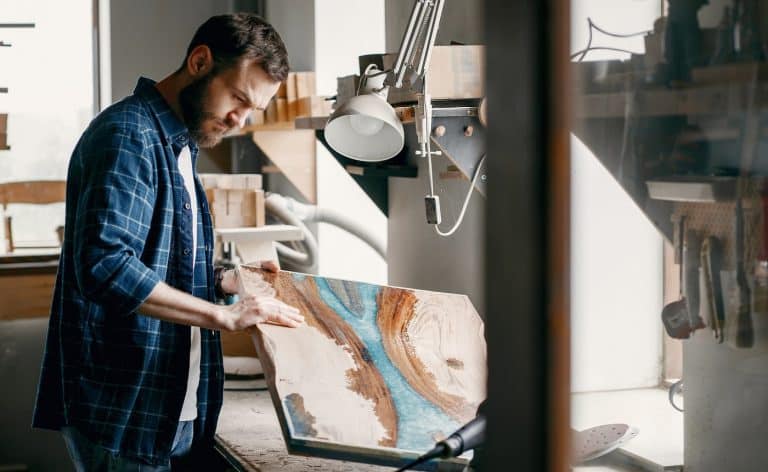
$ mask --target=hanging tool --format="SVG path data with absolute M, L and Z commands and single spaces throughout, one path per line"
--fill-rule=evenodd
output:
M 702 317 L 706 323 L 713 331 L 713 335 L 718 343 L 723 343 L 723 333 L 724 313 L 722 291 L 719 274 L 722 266 L 722 255 L 719 240 L 713 236 L 709 236 L 702 242 L 701 255 L 701 276 L 702 296 L 700 302 Z
M 687 339 L 692 331 L 690 323 L 690 318 L 686 300 L 683 295 L 683 267 L 682 269 L 685 223 L 685 216 L 680 216 L 673 220 L 675 224 L 674 228 L 675 262 L 681 265 L 679 285 L 680 294 L 679 299 L 668 304 L 663 307 L 661 315 L 662 322 L 667 333 L 671 337 L 677 339 Z
M 729 345 L 736 348 L 750 348 L 754 342 L 751 314 L 751 295 L 744 265 L 745 252 L 744 247 L 744 226 L 743 209 L 741 198 L 737 198 L 735 212 L 735 230 L 734 253 L 736 267 L 737 301 L 735 313 L 730 313 L 726 321 L 725 334 Z
M 682 287 L 683 295 L 686 301 L 687 312 L 689 317 L 689 324 L 692 332 L 705 327 L 704 323 L 699 315 L 700 308 L 699 285 L 699 275 L 701 244 L 701 236 L 700 232 L 686 228 L 683 250 L 682 267 L 681 265 L 683 286 Z

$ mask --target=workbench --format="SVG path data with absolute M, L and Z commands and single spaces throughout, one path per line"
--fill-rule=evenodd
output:
M 216 448 L 238 472 L 304 472 L 308 471 L 317 472 L 392 472 L 393 468 L 309 457 L 305 457 L 288 454 L 277 417 L 268 391 L 225 391 L 223 407 L 220 416 L 216 437 Z

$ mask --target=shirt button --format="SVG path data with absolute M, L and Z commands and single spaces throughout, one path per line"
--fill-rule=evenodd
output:
M 178 137 L 178 142 L 182 144 L 186 144 L 187 140 L 187 137 L 184 135 L 182 135 Z
M 185 209 L 190 210 L 191 208 L 191 204 L 187 202 L 186 204 L 185 202 Z
M 191 252 L 192 251 L 188 248 L 186 248 L 183 250 L 183 254 L 185 255 L 189 255 Z

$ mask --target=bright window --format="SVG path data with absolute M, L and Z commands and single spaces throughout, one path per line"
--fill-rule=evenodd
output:
M 0 0 L 1 23 L 34 23 L 34 28 L 0 28 L 0 40 L 12 47 L 0 47 L 0 87 L 8 87 L 8 93 L 0 93 L 0 114 L 8 114 L 8 144 L 12 149 L 0 151 L 0 182 L 47 179 L 65 179 L 69 158 L 77 140 L 93 116 L 93 104 L 94 96 L 92 6 L 92 0 L 45 0 L 21 1 Z M 7 210 L 13 218 L 13 239 L 21 244 L 48 244 L 56 242 L 55 228 L 64 222 L 63 203 L 46 206 L 14 205 Z

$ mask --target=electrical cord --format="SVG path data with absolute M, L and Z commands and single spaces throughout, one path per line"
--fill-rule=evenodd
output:
M 397 472 L 403 472 L 427 461 L 438 458 L 446 458 L 457 457 L 466 451 L 470 451 L 483 444 L 485 438 L 486 420 L 483 414 L 479 414 L 477 417 L 470 421 L 446 438 L 441 441 L 437 442 L 433 448 L 413 461 L 400 468 Z
M 582 62 L 588 52 L 596 50 L 609 50 L 634 54 L 638 54 L 631 51 L 618 48 L 608 47 L 597 47 L 599 46 L 592 47 L 593 34 L 593 30 L 598 31 L 608 36 L 619 38 L 627 38 L 644 35 L 650 33 L 650 30 L 635 33 L 623 34 L 610 32 L 596 25 L 590 17 L 587 18 L 588 24 L 588 37 L 587 46 L 583 49 L 574 53 L 569 57 L 573 60 L 576 56 L 580 56 L 577 62 Z
M 461 211 L 457 220 L 449 231 L 443 232 L 437 225 L 433 225 L 438 235 L 445 237 L 452 236 L 462 223 L 467 208 L 475 187 L 478 178 L 481 173 L 480 171 L 485 161 L 486 155 L 484 154 L 480 160 L 476 168 L 467 193 L 463 203 Z M 432 178 L 431 167 L 430 170 L 430 183 L 432 183 Z
M 416 466 L 424 463 L 430 460 L 438 458 L 443 457 L 445 451 L 445 447 L 437 447 L 421 456 L 397 470 L 396 472 L 403 472 L 411 469 Z
M 368 73 L 372 68 L 376 67 L 376 64 L 372 63 L 371 62 L 364 70 L 363 74 L 360 78 L 356 92 L 356 96 L 360 94 L 360 90 L 364 82 L 367 82 L 368 74 Z
M 590 17 L 587 17 L 590 28 L 598 31 L 606 35 L 619 38 L 626 38 L 645 35 L 651 32 L 651 30 L 646 30 L 634 33 L 616 33 L 610 32 L 598 26 L 594 23 Z
M 367 83 L 367 79 L 391 72 L 392 69 L 389 69 L 371 74 L 368 72 L 373 68 L 377 68 L 377 65 L 375 63 L 371 63 L 364 69 L 363 74 L 358 81 L 358 85 L 355 96 L 359 96 L 360 92 L 363 82 Z M 373 89 L 373 91 L 377 93 L 382 91 L 386 86 L 378 89 Z

